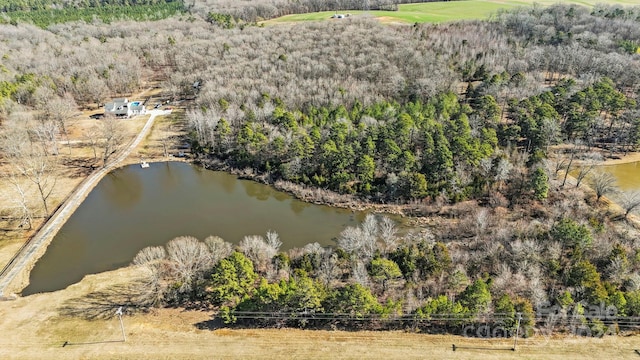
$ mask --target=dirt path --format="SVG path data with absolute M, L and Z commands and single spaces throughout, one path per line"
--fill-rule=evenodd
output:
M 142 129 L 133 141 L 114 158 L 111 163 L 95 172 L 82 182 L 42 227 L 38 233 L 33 236 L 0 273 L 0 298 L 24 288 L 28 282 L 28 274 L 36 259 L 43 255 L 44 251 L 61 227 L 78 207 L 90 192 L 105 175 L 119 166 L 142 141 L 146 137 L 153 125 L 156 116 L 170 113 L 170 111 L 158 110 L 153 110 L 148 113 L 151 115 Z

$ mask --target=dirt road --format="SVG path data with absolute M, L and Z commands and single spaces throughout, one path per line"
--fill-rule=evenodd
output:
M 147 113 L 151 115 L 142 129 L 133 141 L 124 149 L 106 166 L 96 171 L 83 181 L 42 227 L 38 233 L 33 236 L 0 273 L 0 299 L 10 294 L 18 291 L 27 286 L 28 274 L 38 258 L 43 255 L 44 251 L 59 230 L 66 221 L 75 211 L 90 192 L 106 174 L 120 165 L 141 142 L 147 135 L 152 127 L 156 116 L 169 114 L 171 111 L 161 110 L 152 110 Z

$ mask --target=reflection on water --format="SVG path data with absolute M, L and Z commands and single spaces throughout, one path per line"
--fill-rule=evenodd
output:
M 272 194 L 272 195 L 276 200 L 281 201 L 289 200 L 291 196 L 286 193 L 279 191 L 274 190 Z
M 247 195 L 258 200 L 263 201 L 269 200 L 272 194 L 276 191 L 271 188 L 255 182 L 243 181 L 242 185 L 245 190 L 246 195 Z
M 117 170 L 102 180 L 63 227 L 31 273 L 29 286 L 23 291 L 23 295 L 61 289 L 80 280 L 84 275 L 109 270 L 128 265 L 139 250 L 147 246 L 162 245 L 177 236 L 190 235 L 202 239 L 210 235 L 217 235 L 228 241 L 237 244 L 245 235 L 264 234 L 270 229 L 278 232 L 283 243 L 283 250 L 316 242 L 325 245 L 334 244 L 333 239 L 347 226 L 354 226 L 364 218 L 364 213 L 304 203 L 265 185 L 239 179 L 226 173 L 209 171 L 184 163 L 153 163 L 150 168 L 144 169 L 134 165 Z
M 137 173 L 124 171 L 117 169 L 105 176 L 111 180 L 104 183 L 104 187 L 103 196 L 105 200 L 111 203 L 116 207 L 121 208 L 128 208 L 134 206 L 139 201 L 142 191 L 142 185 L 139 177 Z
M 300 215 L 303 211 L 303 210 L 311 205 L 310 203 L 294 200 L 295 201 L 291 201 L 290 206 L 291 210 L 297 215 Z
M 174 173 L 174 172 L 171 167 L 169 162 L 165 162 L 167 163 L 159 163 L 156 165 L 161 166 L 165 166 L 167 176 L 163 176 L 161 180 L 162 180 L 161 184 L 163 190 L 170 190 L 176 186 L 178 185 L 179 181 L 178 177 L 180 176 L 180 173 Z
M 225 176 L 220 179 L 219 183 L 221 186 L 225 191 L 225 192 L 230 194 L 233 193 L 237 183 L 237 178 L 234 176 Z M 201 169 L 201 171 L 205 171 L 207 170 Z

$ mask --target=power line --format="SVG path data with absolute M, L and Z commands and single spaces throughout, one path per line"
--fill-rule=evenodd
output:
M 498 323 L 506 321 L 518 321 L 518 315 L 510 313 L 494 313 L 490 315 L 476 315 L 449 313 L 433 314 L 425 317 L 421 317 L 415 314 L 406 314 L 402 315 L 392 314 L 363 314 L 327 312 L 311 312 L 253 311 L 231 311 L 230 315 L 237 319 L 254 320 L 289 320 L 326 321 L 367 321 L 436 323 L 440 322 L 473 323 Z M 640 317 L 611 316 L 603 315 L 574 315 L 570 314 L 561 316 L 554 314 L 538 315 L 531 317 L 523 316 L 522 319 L 530 318 L 534 323 L 543 324 L 552 320 L 552 325 L 569 325 L 582 324 L 582 320 L 598 320 L 604 324 L 615 324 L 627 326 L 640 326 Z

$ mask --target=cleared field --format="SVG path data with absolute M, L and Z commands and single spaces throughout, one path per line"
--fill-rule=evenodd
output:
M 545 6 L 556 4 L 560 1 L 552 0 L 542 0 L 538 1 L 524 0 L 519 1 L 511 0 L 494 0 L 476 1 L 471 0 L 467 1 L 454 1 L 407 4 L 399 5 L 398 11 L 362 11 L 354 10 L 344 11 L 352 16 L 361 16 L 366 15 L 374 17 L 385 23 L 438 23 L 458 20 L 485 19 L 501 9 L 508 9 L 520 6 L 529 6 L 535 3 Z M 306 21 L 330 20 L 341 21 L 346 19 L 330 19 L 336 12 L 321 12 L 289 15 L 267 21 L 263 24 L 273 24 Z M 590 7 L 600 3 L 627 5 L 640 5 L 640 1 L 635 0 L 614 0 L 604 2 L 600 0 L 567 0 L 560 3 L 569 4 L 576 4 Z

